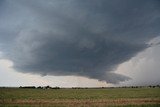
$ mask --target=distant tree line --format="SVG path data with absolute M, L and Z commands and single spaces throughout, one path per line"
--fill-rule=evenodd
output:
M 59 87 L 55 86 L 57 87 L 44 86 L 40 86 L 36 87 L 34 86 L 21 86 L 18 88 L 27 89 L 60 89 L 60 87 Z
M 106 89 L 111 88 L 160 88 L 160 85 L 150 85 L 148 86 L 128 86 L 114 87 L 72 87 L 72 89 L 105 89 L 108 88 Z M 60 89 L 60 87 L 59 87 L 55 86 L 57 87 L 45 86 L 37 86 L 39 87 L 31 86 L 21 86 L 18 88 L 27 89 Z M 1 88 L 2 88 L 2 87 L 1 86 Z M 4 88 L 5 88 L 5 87 L 4 86 Z
M 20 86 L 19 88 L 28 88 L 33 89 L 37 87 L 34 86 L 23 86 L 25 87 Z
M 160 88 L 160 85 L 150 85 L 148 86 L 128 86 L 114 87 L 72 87 L 72 89 L 105 89 L 108 88 L 106 89 L 111 88 Z
M 151 85 L 147 86 L 128 86 L 118 87 L 121 88 L 160 88 L 160 85 Z

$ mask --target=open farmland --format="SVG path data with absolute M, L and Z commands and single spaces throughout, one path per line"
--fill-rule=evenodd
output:
M 72 107 L 87 107 L 91 106 L 96 107 L 117 106 L 136 107 L 140 107 L 138 106 L 147 107 L 156 107 L 160 106 L 160 88 L 115 88 L 95 89 L 29 89 L 9 88 L 1 88 L 0 91 L 0 106 L 3 107 L 32 107 L 41 106 L 41 107 L 45 106 L 50 107 L 54 106 L 63 107 L 67 107 L 65 106 Z

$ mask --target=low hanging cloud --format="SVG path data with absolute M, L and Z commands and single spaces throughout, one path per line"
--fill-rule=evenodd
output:
M 113 72 L 118 65 L 130 59 L 138 53 L 149 47 L 148 41 L 157 36 L 160 32 L 159 30 L 160 26 L 160 2 L 157 0 L 119 0 L 70 0 L 29 0 L 31 1 L 23 0 L 5 0 L 0 2 L 4 11 L 0 11 L 1 15 L 0 22 L 0 48 L 3 53 L 4 57 L 13 61 L 15 69 L 20 72 L 30 72 L 35 74 L 46 75 L 71 75 L 84 76 L 89 78 L 93 78 L 111 83 L 118 83 L 130 79 L 130 78 Z

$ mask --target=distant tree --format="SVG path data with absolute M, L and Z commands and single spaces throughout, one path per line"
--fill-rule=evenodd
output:
M 24 88 L 35 89 L 37 87 L 33 86 L 23 86 L 25 87 L 20 86 L 19 88 Z
M 51 88 L 49 85 L 43 88 L 47 89 L 51 89 L 52 87 Z
M 38 86 L 37 89 L 42 89 L 44 87 Z
M 147 87 L 152 88 L 152 86 L 150 85 Z
M 57 87 L 52 87 L 52 89 L 60 89 L 60 87 L 59 87 L 55 86 Z

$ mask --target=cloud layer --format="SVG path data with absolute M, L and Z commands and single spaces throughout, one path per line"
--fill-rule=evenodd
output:
M 14 64 L 14 68 L 21 72 L 29 72 L 44 75 L 78 75 L 105 81 L 109 83 L 118 83 L 129 79 L 131 78 L 112 72 L 118 65 L 130 59 L 138 53 L 148 47 L 147 43 L 151 39 L 155 37 L 159 34 L 160 22 L 160 2 L 155 0 L 149 1 L 151 0 L 121 0 L 123 1 L 115 0 L 110 1 L 108 0 L 103 0 L 99 1 L 95 0 L 60 0 L 30 0 L 32 1 L 22 0 L 9 1 L 1 1 L 1 8 L 5 11 L 0 11 L 1 15 L 0 20 L 0 49 L 4 54 L 4 58 L 12 60 Z

